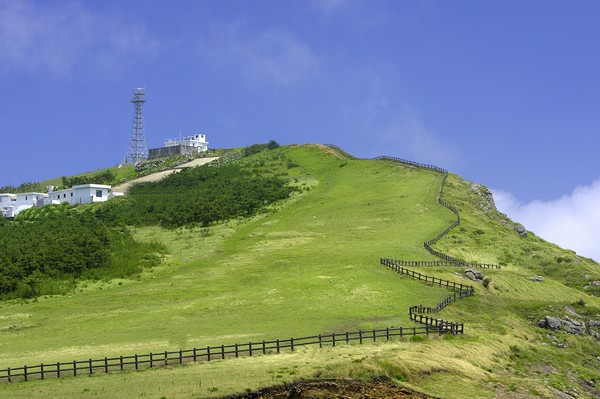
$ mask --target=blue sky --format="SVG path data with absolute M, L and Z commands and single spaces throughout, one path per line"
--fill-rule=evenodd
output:
M 499 206 L 539 235 L 546 234 L 539 223 L 560 214 L 579 223 L 561 235 L 575 237 L 582 229 L 596 235 L 580 252 L 600 260 L 600 250 L 596 248 L 600 231 L 600 161 L 598 155 L 600 144 L 600 1 L 363 1 L 359 0 L 219 1 L 68 1 L 0 0 L 0 142 L 3 149 L 0 185 L 13 185 L 112 166 L 122 162 L 127 152 L 134 108 L 129 102 L 134 87 L 147 87 L 147 102 L 144 107 L 148 147 L 159 147 L 166 138 L 205 132 L 212 147 L 238 147 L 274 139 L 280 143 L 333 143 L 360 157 L 391 155 L 439 165 L 494 190 Z

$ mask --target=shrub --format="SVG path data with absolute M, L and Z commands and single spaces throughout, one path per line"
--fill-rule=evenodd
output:
M 482 285 L 486 288 L 488 288 L 491 281 L 491 278 L 489 277 L 485 277 L 482 282 Z

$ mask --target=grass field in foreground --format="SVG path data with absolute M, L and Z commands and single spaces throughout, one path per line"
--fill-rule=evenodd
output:
M 396 278 L 378 265 L 379 257 L 396 254 L 416 256 L 420 251 L 421 242 L 443 228 L 451 214 L 435 204 L 440 175 L 379 162 L 351 161 L 340 167 L 340 160 L 313 148 L 292 150 L 298 179 L 311 180 L 313 187 L 307 192 L 299 193 L 278 211 L 261 215 L 249 221 L 234 222 L 205 229 L 166 231 L 156 228 L 140 229 L 138 237 L 161 241 L 170 247 L 171 255 L 162 267 L 144 274 L 140 280 L 83 284 L 80 291 L 68 296 L 43 298 L 36 301 L 3 303 L 0 309 L 0 367 L 160 351 L 268 339 L 283 338 L 395 325 L 412 325 L 407 317 L 407 307 L 419 303 L 434 304 L 448 293 L 440 288 L 429 289 L 416 282 Z
M 136 231 L 139 238 L 164 242 L 172 252 L 162 266 L 136 280 L 91 284 L 71 296 L 50 298 L 28 303 L 2 303 L 0 310 L 0 367 L 41 362 L 156 351 L 392 325 L 409 325 L 406 307 L 416 303 L 433 304 L 448 293 L 407 279 L 377 265 L 380 257 L 429 259 L 421 243 L 445 228 L 454 215 L 435 203 L 441 175 L 385 162 L 346 160 L 313 146 L 287 147 L 246 159 L 247 166 L 268 173 L 285 173 L 300 187 L 311 187 L 271 212 L 246 221 L 236 221 L 204 229 L 165 231 L 153 227 Z M 451 174 L 445 197 L 461 211 L 461 225 L 435 247 L 470 261 L 502 263 L 503 269 L 483 271 L 492 281 L 487 289 L 476 283 L 476 295 L 446 308 L 440 317 L 465 322 L 465 336 L 434 337 L 425 342 L 400 341 L 329 348 L 304 348 L 296 352 L 159 369 L 0 386 L 0 397 L 205 398 L 303 378 L 388 376 L 395 381 L 443 398 L 555 398 L 551 388 L 589 399 L 600 395 L 588 382 L 600 384 L 600 347 L 593 337 L 550 332 L 537 326 L 537 321 L 546 315 L 593 318 L 600 313 L 600 300 L 584 291 L 581 276 L 599 276 L 599 264 L 547 243 L 532 234 L 523 239 L 495 213 L 482 211 L 479 198 L 464 180 Z M 421 272 L 466 283 L 461 268 L 421 268 Z M 534 274 L 544 275 L 544 283 L 531 282 L 528 277 Z

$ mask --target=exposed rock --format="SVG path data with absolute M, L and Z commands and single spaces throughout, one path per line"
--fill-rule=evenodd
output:
M 538 326 L 546 328 L 557 331 L 561 329 L 562 325 L 561 320 L 558 318 L 550 316 L 546 316 L 546 317 L 538 322 Z
M 595 286 L 600 286 L 600 281 L 598 280 L 594 280 L 596 281 L 592 281 L 588 284 L 590 285 Z
M 591 319 L 590 319 L 588 323 L 590 327 L 600 327 L 600 321 L 595 320 Z
M 482 273 L 478 271 L 475 271 L 470 269 L 466 269 L 464 272 L 465 275 L 469 278 L 474 281 L 479 281 L 483 280 L 484 277 Z
M 586 327 L 584 323 L 580 321 L 573 319 L 566 315 L 563 317 L 562 324 L 563 327 L 567 333 L 572 334 L 582 335 L 585 333 Z
M 525 227 L 521 224 L 520 223 L 516 223 L 513 228 L 521 237 L 527 237 L 528 232 L 527 231 Z
M 543 282 L 543 280 L 544 280 L 542 276 L 533 276 L 529 277 L 530 280 L 536 282 Z
M 492 194 L 488 188 L 482 185 L 476 184 L 471 184 L 471 190 L 480 197 L 481 201 L 478 206 L 485 212 L 488 213 L 492 211 L 497 211 L 495 204 Z
M 549 388 L 558 399 L 575 399 L 575 397 L 559 390 L 552 387 L 549 387 Z

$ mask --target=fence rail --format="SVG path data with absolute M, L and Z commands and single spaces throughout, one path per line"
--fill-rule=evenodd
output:
M 490 264 L 483 264 L 476 262 L 468 262 L 457 259 L 434 249 L 431 246 L 447 235 L 450 231 L 460 225 L 461 220 L 460 215 L 457 209 L 449 203 L 443 199 L 443 192 L 448 176 L 448 171 L 442 168 L 436 166 L 414 162 L 400 158 L 385 156 L 380 156 L 373 159 L 380 160 L 385 160 L 410 165 L 421 168 L 435 171 L 444 174 L 437 199 L 438 203 L 448 209 L 455 214 L 456 218 L 447 228 L 432 239 L 428 240 L 423 243 L 424 248 L 432 255 L 452 264 L 455 266 L 460 266 L 482 268 L 489 268 L 500 269 L 500 265 Z
M 447 332 L 450 326 L 443 324 L 430 324 L 424 326 L 387 328 L 338 333 L 325 334 L 296 338 L 255 342 L 241 343 L 230 345 L 210 346 L 185 350 L 171 351 L 96 359 L 78 360 L 10 368 L 0 370 L 0 382 L 9 382 L 39 380 L 72 376 L 78 376 L 127 370 L 139 370 L 145 368 L 153 368 L 168 365 L 179 365 L 192 362 L 203 362 L 248 356 L 262 355 L 272 353 L 279 353 L 283 350 L 293 351 L 299 347 L 308 346 L 333 346 L 355 342 L 361 344 L 368 342 L 421 335 L 440 334 Z

